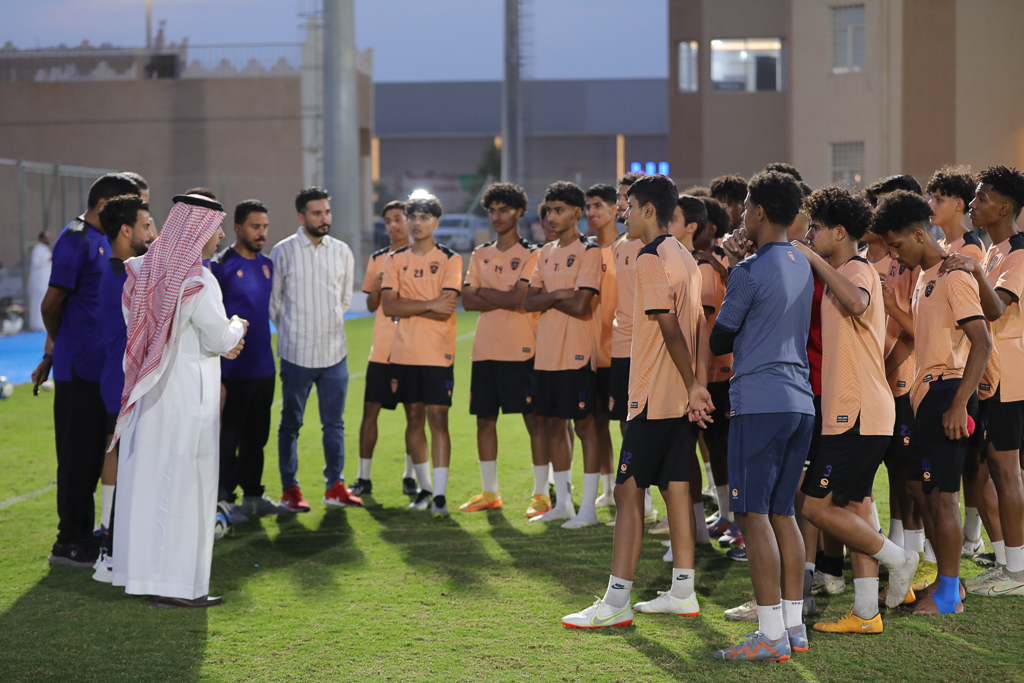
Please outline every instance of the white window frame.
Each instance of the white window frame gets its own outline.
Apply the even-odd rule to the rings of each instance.
[[[865,39],[865,7],[863,3],[856,4],[838,5],[830,7],[832,39],[832,74],[862,73],[865,69],[866,50]],[[861,14],[859,23],[846,23],[840,24],[839,20],[843,11],[859,10]],[[838,39],[845,42],[845,51],[846,61],[844,65],[836,62],[836,47]],[[856,55],[857,29],[859,29],[860,51],[861,64],[856,63]]]

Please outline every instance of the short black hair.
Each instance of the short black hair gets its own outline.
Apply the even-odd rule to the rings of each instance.
[[[214,192],[208,188],[202,186],[198,186],[186,190],[185,194],[188,194],[201,196],[217,201],[217,198]]]
[[[641,173],[629,172],[621,176],[618,180],[618,185],[623,185],[630,186],[637,180],[645,175]]]
[[[975,196],[977,180],[969,166],[944,166],[936,171],[927,183],[925,190],[928,194],[938,193],[953,199],[962,199],[964,203],[964,212],[968,211],[969,205]]]
[[[867,231],[871,222],[871,208],[865,198],[842,185],[835,184],[815,190],[810,196],[804,198],[804,208],[809,218],[831,229],[841,224],[854,241],[859,241]]]
[[[295,207],[297,212],[304,214],[307,206],[310,201],[326,199],[330,199],[330,195],[326,189],[316,186],[311,186],[303,189],[298,193],[295,199]]]
[[[794,165],[784,162],[775,162],[769,164],[764,167],[763,171],[775,171],[789,175],[796,179],[798,182],[803,180],[802,176]]]
[[[722,238],[728,233],[731,226],[731,219],[727,209],[721,202],[709,196],[710,197],[697,197],[704,203],[707,214],[708,221],[714,225],[716,229],[715,235],[716,239]]]
[[[593,185],[587,189],[585,194],[586,198],[596,197],[600,199],[608,205],[615,205],[617,200],[617,192],[615,188],[607,184],[600,183]]]
[[[898,175],[893,175],[877,181],[865,189],[865,196],[874,207],[878,202],[879,195],[889,193],[898,190],[902,190],[922,195],[922,190],[920,184],[912,175],[900,174]]]
[[[100,176],[91,186],[88,194],[87,205],[89,209],[95,209],[101,200],[106,200],[123,195],[138,195],[140,190],[137,184],[129,177],[121,173],[111,173]]]
[[[728,202],[738,202],[742,203],[745,199],[748,192],[748,184],[746,180],[739,176],[735,175],[720,176],[712,180],[709,186],[711,196],[715,198],[725,197]]]
[[[496,202],[500,202],[514,209],[520,209],[525,213],[528,207],[528,197],[526,191],[521,187],[509,182],[498,182],[490,185],[484,192],[481,201],[481,205],[486,209],[490,208],[491,203]]]
[[[566,181],[557,181],[548,186],[544,196],[544,202],[559,201],[571,206],[579,207],[581,210],[585,209],[585,196],[583,190],[574,183]]]
[[[922,224],[929,224],[933,213],[928,203],[920,194],[900,189],[892,192],[881,198],[874,212],[871,224],[871,232],[883,237],[890,233],[898,234],[907,232],[915,226]]]
[[[801,180],[798,183],[805,197],[812,195],[813,190],[807,183]]]
[[[541,202],[538,206],[538,217],[543,221],[547,216],[550,211],[550,207],[545,202]]]
[[[127,194],[109,198],[99,213],[99,220],[102,228],[108,239],[112,243],[116,240],[122,225],[134,226],[138,218],[138,212],[143,209],[148,211],[149,207],[137,194]]]
[[[400,210],[404,216],[406,206],[405,202],[398,200],[392,200],[385,204],[380,214],[382,218],[385,217],[388,212],[392,210]]]
[[[405,202],[405,212],[408,217],[417,211],[429,214],[436,218],[440,218],[443,214],[443,208],[438,198],[430,193],[424,196],[418,196],[415,199],[411,197]]]
[[[797,215],[802,205],[804,196],[799,184],[792,176],[775,171],[760,172],[752,178],[746,187],[753,205],[762,207],[769,222],[778,226],[790,226]]]
[[[708,213],[704,203],[701,199],[690,195],[680,195],[678,199],[678,205],[682,210],[686,224],[693,223],[697,223],[699,232],[708,224]]]
[[[669,178],[661,174],[644,176],[636,180],[629,188],[627,192],[627,197],[634,197],[640,207],[650,204],[655,208],[658,225],[665,228],[672,219],[680,198],[675,183]]]
[[[234,224],[238,225],[242,225],[245,221],[250,213],[258,212],[269,213],[267,208],[261,201],[254,199],[247,199],[236,205],[234,212]]]
[[[978,184],[986,184],[991,186],[994,191],[1010,199],[1014,207],[1015,215],[1019,214],[1024,203],[1024,174],[1015,167],[1000,166],[989,167],[977,175]]]
[[[694,185],[680,191],[682,195],[687,195],[695,197],[710,197],[712,196],[709,188],[705,186]]]
[[[129,171],[123,171],[121,174],[129,178],[134,181],[140,190],[148,190],[149,186],[148,184],[142,175],[135,172]]]

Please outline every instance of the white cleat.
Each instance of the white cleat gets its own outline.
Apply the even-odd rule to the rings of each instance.
[[[94,565],[94,573],[91,577],[96,581],[104,583],[112,583],[112,559],[107,553],[105,548],[101,548],[100,553]]]
[[[595,508],[615,507],[614,495],[610,492],[606,492],[597,497],[595,504]]]
[[[700,610],[696,594],[692,593],[688,598],[680,600],[667,592],[658,591],[658,597],[650,601],[639,602],[634,605],[634,610],[642,613],[671,614],[682,616],[699,616]]]
[[[621,627],[633,625],[633,613],[629,606],[617,608],[604,602],[603,598],[598,598],[594,604],[580,612],[568,615],[562,618],[562,626],[569,628],[594,629],[620,626]]]
[[[645,513],[644,520],[645,525],[652,525],[656,524],[659,518],[659,514],[657,509],[652,507],[649,509],[645,509]]]
[[[576,511],[574,507],[571,503],[567,503],[565,507],[561,509],[557,506],[542,515],[537,516],[529,519],[529,522],[544,522],[565,521],[573,519],[576,515]]]
[[[669,547],[667,551],[664,555],[662,559],[666,562],[672,563],[674,559],[671,547]]]
[[[661,545],[667,547],[671,547],[671,541],[670,539],[666,539],[661,541]]]
[[[815,595],[836,595],[844,593],[846,588],[845,576],[834,576],[825,572],[815,570],[812,577],[811,593]]]
[[[585,514],[581,508],[581,512],[570,520],[561,525],[561,528],[568,529],[577,529],[586,527],[599,525],[599,521],[594,511]]]
[[[648,533],[654,535],[665,535],[669,534],[669,528],[667,517],[661,519],[653,526],[648,531]]]
[[[984,551],[984,541],[980,538],[973,540],[964,537],[962,548],[962,556],[971,556],[976,553]]]
[[[885,605],[891,609],[903,603],[909,592],[913,583],[913,579],[919,562],[919,555],[915,552],[905,550],[906,563],[896,569],[889,567],[889,579]]]

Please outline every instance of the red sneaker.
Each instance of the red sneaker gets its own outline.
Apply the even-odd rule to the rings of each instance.
[[[294,486],[283,491],[280,502],[284,506],[294,512],[310,512],[310,505],[304,500],[299,486]]]
[[[363,506],[363,500],[355,496],[350,493],[342,480],[338,480],[331,488],[326,491],[322,502],[327,506],[346,507],[359,507]]]

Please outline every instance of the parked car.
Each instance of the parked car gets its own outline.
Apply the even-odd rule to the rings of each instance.
[[[458,252],[470,252],[476,247],[476,234],[478,230],[490,230],[488,219],[470,214],[446,214],[441,216],[438,227],[434,233],[434,239],[438,244],[442,244]]]

